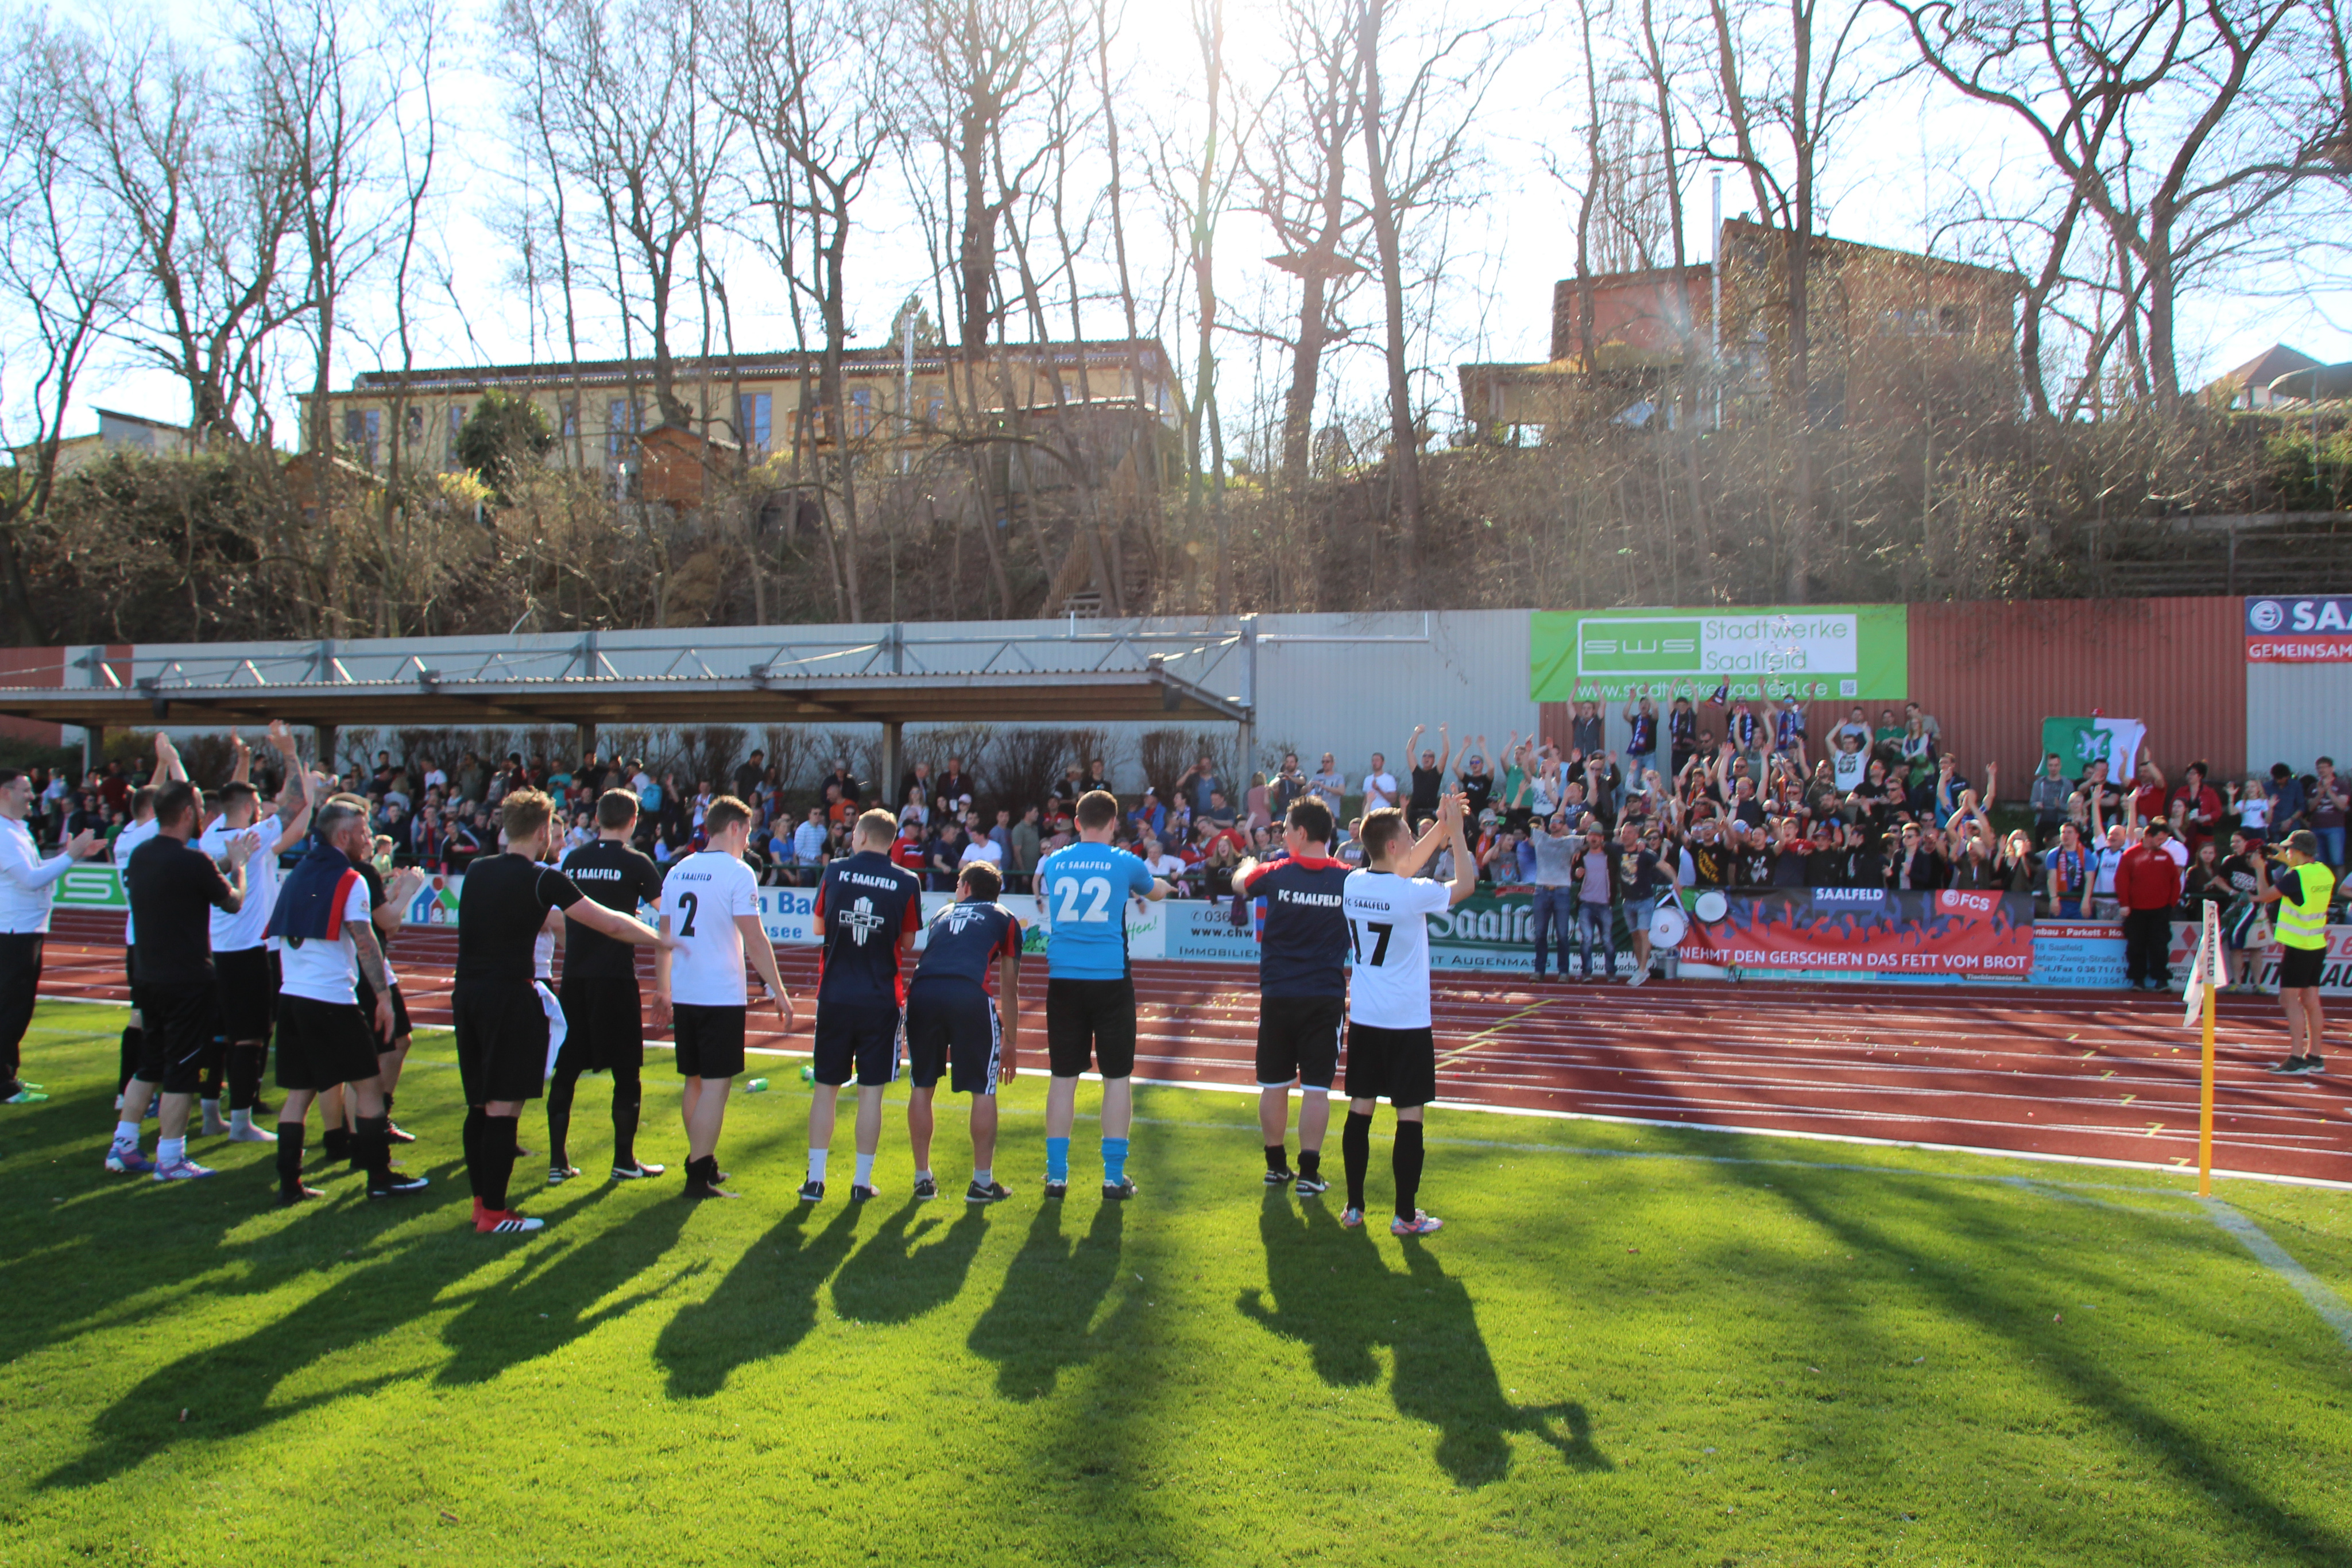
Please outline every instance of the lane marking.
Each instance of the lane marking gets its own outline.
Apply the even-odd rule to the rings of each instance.
[[[2352,1307],[2288,1253],[2251,1219],[2219,1198],[2200,1197],[2196,1200],[2220,1228],[2237,1239],[2253,1256],[2284,1280],[2338,1336],[2347,1349],[2352,1349]]]

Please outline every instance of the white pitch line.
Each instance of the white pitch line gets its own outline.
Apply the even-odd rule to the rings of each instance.
[[[2283,1249],[2254,1222],[2219,1198],[2202,1197],[2197,1200],[2219,1227],[2241,1241],[2254,1257],[2280,1277],[2332,1328],[2348,1349],[2352,1349],[2352,1307]]]

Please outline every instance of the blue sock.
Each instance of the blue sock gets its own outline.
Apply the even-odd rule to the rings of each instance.
[[[1101,1141],[1106,1183],[1115,1186],[1126,1179],[1126,1166],[1129,1139],[1104,1137]]]
[[[1068,1175],[1070,1139],[1066,1137],[1049,1137],[1046,1141],[1047,1165],[1046,1178],[1051,1181],[1066,1182]]]

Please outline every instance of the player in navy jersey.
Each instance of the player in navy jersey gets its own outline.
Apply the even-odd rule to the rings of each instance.
[[[859,1201],[877,1196],[872,1172],[880,1133],[883,1090],[897,1075],[902,1040],[905,978],[900,962],[921,929],[920,882],[914,873],[892,863],[888,852],[898,834],[898,820],[878,809],[858,817],[851,855],[829,863],[821,877],[812,910],[822,941],[814,1030],[814,1070],[807,1175],[798,1196],[808,1203],[823,1199],[838,1090],[855,1076],[857,1084],[856,1169],[851,1197]]]
[[[975,1169],[966,1197],[971,1204],[992,1204],[1011,1196],[992,1172],[997,1129],[997,1084],[1013,1081],[1017,1071],[1018,975],[1023,927],[998,901],[1003,881],[993,866],[977,862],[964,865],[959,876],[958,899],[929,922],[924,947],[908,996],[906,1023],[911,1091],[908,1122],[918,1174],[913,1197],[927,1201],[938,1193],[929,1161],[935,1087],[945,1072],[952,1092],[972,1095],[971,1131]],[[1002,1000],[1002,1019],[987,990],[992,969],[997,974]]]
[[[1318,1166],[1346,1014],[1349,929],[1342,902],[1349,866],[1328,856],[1334,821],[1321,800],[1308,796],[1291,803],[1283,837],[1286,858],[1244,862],[1234,873],[1234,887],[1252,899],[1261,912],[1260,1003],[1256,1054],[1266,1186],[1278,1186],[1294,1180],[1285,1149],[1290,1085],[1297,1081],[1302,1092],[1299,1117],[1300,1157],[1295,1189],[1303,1196],[1319,1195],[1328,1189]]]
[[[1069,1145],[1078,1077],[1093,1063],[1103,1080],[1102,1139],[1105,1198],[1126,1199],[1138,1191],[1125,1172],[1132,1111],[1131,1083],[1137,1031],[1137,1007],[1126,946],[1125,915],[1130,896],[1164,900],[1169,889],[1139,858],[1112,843],[1120,811],[1115,796],[1098,788],[1083,796],[1076,806],[1079,841],[1043,858],[1035,876],[1041,912],[1048,931],[1047,1035],[1051,1078],[1047,1099],[1047,1197],[1060,1197],[1067,1191]]]

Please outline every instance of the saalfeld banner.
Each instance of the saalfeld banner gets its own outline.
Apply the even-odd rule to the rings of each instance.
[[[1536,701],[1622,700],[1645,690],[1652,695],[1687,695],[1702,701],[1721,690],[1729,699],[1899,701],[1908,696],[1907,608],[1900,603],[1726,611],[1672,609],[1535,612],[1531,622],[1531,698]]]
[[[1754,969],[1804,971],[1863,971],[1878,975],[1941,975],[2029,977],[2034,970],[2033,897],[2028,894],[1963,890],[1789,889],[1729,894],[1722,919],[1694,919],[1678,952],[1685,961]]]
[[[2294,598],[2248,597],[2245,601],[2245,658],[2248,663],[2336,663],[2352,661],[2352,596]]]

